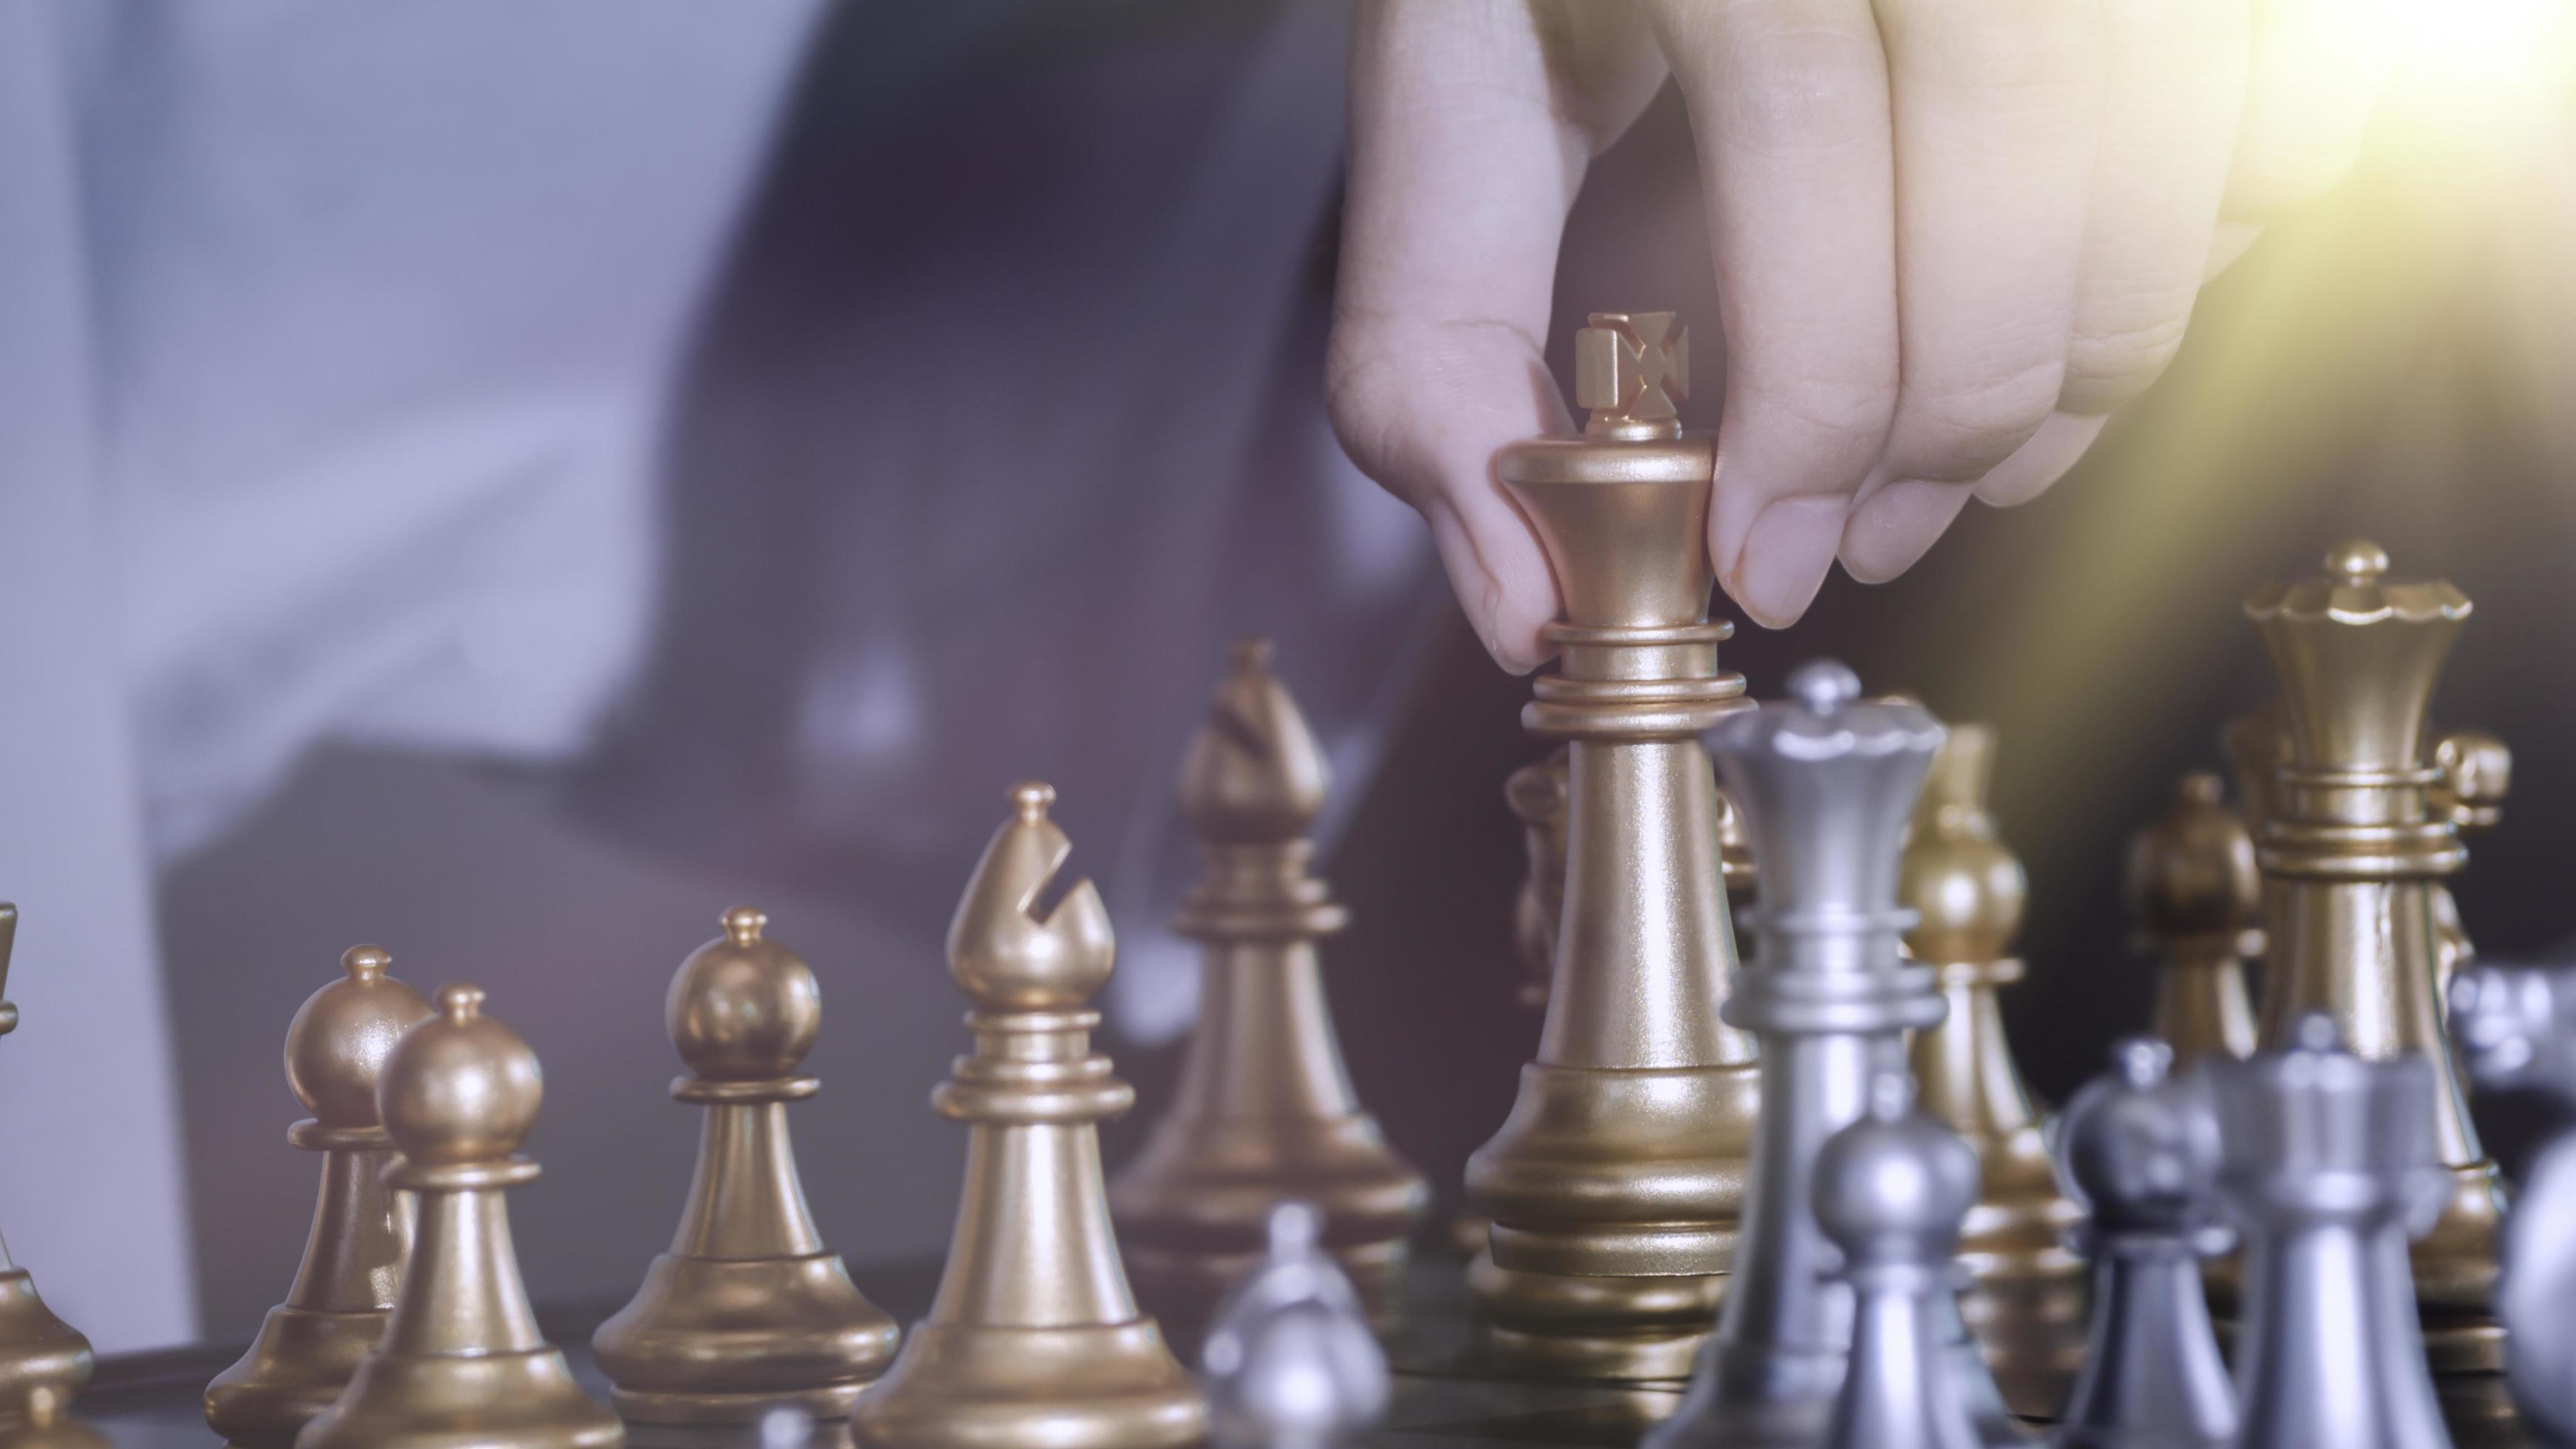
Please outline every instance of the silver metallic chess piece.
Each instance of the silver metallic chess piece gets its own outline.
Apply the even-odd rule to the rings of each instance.
[[[1789,701],[1731,717],[1707,737],[1730,796],[1743,811],[1757,869],[1757,907],[1746,917],[1761,944],[1723,1011],[1727,1022],[1760,1035],[1762,1109],[1747,1213],[1717,1325],[1679,1410],[1645,1439],[1647,1449],[1744,1449],[1748,1446],[1813,1446],[1821,1441],[1845,1375],[1853,1324],[1853,1292],[1830,1276],[1842,1260],[1814,1216],[1814,1165],[1825,1140],[1863,1115],[1878,1062],[1902,1059],[1902,1033],[1938,1022],[1944,1009],[1930,969],[1901,961],[1898,940],[1915,915],[1895,905],[1899,848],[1926,770],[1945,733],[1918,704],[1861,700],[1858,679],[1840,663],[1815,660],[1792,673]],[[1944,1285],[1933,1306],[1963,1398],[1988,1443],[2022,1443]]]
[[[1978,1449],[1982,1439],[1955,1373],[1951,1323],[1937,1308],[1953,1291],[1953,1261],[1964,1220],[1977,1201],[1980,1171],[1976,1153],[1956,1131],[1914,1106],[1914,1082],[1900,1065],[1871,1080],[1865,1113],[1824,1141],[1814,1162],[1814,1212],[1820,1228],[1841,1253],[1840,1279],[1853,1293],[1854,1313],[1848,1368],[1833,1408],[1824,1444],[1830,1449]]]
[[[2233,1236],[2218,1219],[2216,1180],[2221,1154],[2220,1127],[2196,1081],[2171,1078],[2172,1048],[2154,1037],[2122,1040],[2112,1051],[2112,1071],[2082,1087],[2059,1116],[2056,1144],[2062,1180],[2090,1215],[2073,1237],[2094,1265],[2089,1353],[2053,1440],[2062,1449],[2223,1449],[2237,1431],[2236,1399],[2220,1354],[2200,1281],[2200,1260],[2228,1248]]]
[[[1217,1449],[1342,1449],[1383,1417],[1392,1391],[1387,1358],[1373,1335],[1355,1286],[1320,1244],[1323,1217],[1308,1204],[1293,1202],[1276,1206],[1268,1217],[1268,1257],[1232,1293],[1212,1323],[1202,1353],[1202,1374],[1210,1405],[1212,1438]]]
[[[2562,1440],[2576,1441],[2576,967],[2513,967],[2481,965],[2462,968],[2449,985],[2449,1025],[2467,1073],[2480,1090],[2527,1090],[2548,1098],[2566,1117],[2531,1157],[2503,1231],[2496,1308],[2506,1327],[2507,1386],[2527,1420]]]
[[[2418,1056],[2366,1060],[2346,1050],[2331,1016],[2315,1011],[2294,1021],[2286,1046],[2242,1060],[2210,1059],[2201,1067],[2222,1132],[2220,1187],[2247,1245],[2237,1371],[2242,1424],[2237,1442],[2251,1449],[2447,1449],[2450,1443],[2425,1357],[2409,1268],[2407,1241],[2431,1229],[2449,1196],[2451,1180],[2437,1158],[2430,1063]]]

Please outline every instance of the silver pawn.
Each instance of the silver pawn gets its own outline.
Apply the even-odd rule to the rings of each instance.
[[[1979,1449],[1980,1433],[1955,1373],[1951,1326],[1939,1307],[1952,1293],[1953,1259],[1963,1222],[1977,1200],[1980,1172],[1975,1152],[1955,1131],[1914,1107],[1915,1087],[1909,1074],[1884,1071],[1871,1083],[1865,1114],[1827,1139],[1816,1157],[1814,1211],[1822,1230],[1841,1252],[1840,1278],[1855,1295],[1850,1358],[1824,1440],[1827,1449]]]
[[[1319,1245],[1321,1218],[1311,1206],[1289,1202],[1274,1209],[1268,1220],[1269,1249],[1265,1261],[1235,1289],[1213,1320],[1202,1351],[1202,1375],[1209,1401],[1215,1449],[1341,1449],[1383,1418],[1391,1395],[1390,1370],[1349,1279]]]
[[[1732,717],[1710,733],[1707,743],[1745,825],[1756,867],[1757,905],[1743,917],[1760,942],[1723,1009],[1726,1021],[1760,1035],[1762,1111],[1745,1211],[1716,1332],[1702,1352],[1681,1406],[1644,1441],[1645,1449],[1810,1449],[1821,1440],[1846,1373],[1853,1331],[1853,1293],[1835,1276],[1842,1258],[1815,1218],[1814,1164],[1827,1138],[1863,1115],[1880,1061],[1902,1061],[1904,1032],[1938,1023],[1945,1011],[1930,969],[1901,960],[1899,938],[1916,916],[1897,905],[1898,854],[1927,768],[1945,736],[1941,724],[1917,704],[1861,699],[1859,680],[1845,665],[1818,659],[1790,675],[1790,700]],[[1988,1445],[2025,1444],[1959,1316],[1946,1281],[1930,1309],[1959,1393]]]
[[[2219,1186],[2246,1244],[2237,1380],[2241,1420],[2237,1443],[2249,1449],[2449,1449],[2425,1356],[2408,1262],[2408,1241],[2431,1228],[2450,1190],[2437,1158],[2430,1063],[2419,1056],[2370,1061],[2345,1051],[2332,1018],[2315,1011],[2294,1022],[2289,1046],[2243,1060],[2206,1058],[2201,1067],[2222,1132]]]
[[[2056,1128],[2060,1173],[2071,1195],[2088,1210],[2089,1224],[2076,1230],[2077,1247],[2093,1261],[2091,1347],[2054,1440],[2061,1449],[2221,1449],[2238,1427],[2234,1396],[2212,1327],[2199,1274],[2199,1259],[2226,1250],[2233,1238],[2218,1221],[2215,1182],[2221,1151],[2219,1124],[2200,1094],[2170,1077],[2173,1050],[2155,1037],[2133,1037],[2113,1048],[2112,1072],[2085,1085],[2064,1108]]]
[[[2502,1233],[2496,1310],[2506,1329],[2507,1386],[2526,1417],[2562,1441],[2576,1441],[2576,1123],[2564,1117],[2529,1160]],[[2563,1114],[2576,1115],[2576,968],[2475,966],[2462,969],[2449,986],[2449,1025],[2468,1074],[2480,1090],[2525,1090],[2546,1096]]]

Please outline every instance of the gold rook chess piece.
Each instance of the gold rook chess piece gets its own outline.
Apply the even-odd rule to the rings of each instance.
[[[2049,1148],[2010,1049],[2000,1010],[1999,989],[2024,978],[2025,964],[2008,953],[2023,914],[2028,889],[2023,865],[2000,840],[1986,802],[1997,736],[1989,725],[1952,725],[1927,774],[1900,863],[1898,901],[1920,918],[1903,936],[1909,955],[1932,970],[1947,1009],[1940,1022],[1915,1032],[1910,1051],[1922,1109],[1948,1123],[1974,1149],[1982,1174],[1977,1200],[1963,1225],[1957,1256],[1971,1277],[1959,1305],[2010,1408],[2025,1416],[2054,1417],[2083,1364],[2088,1329],[2085,1266],[2065,1240],[2084,1214],[2061,1190]]]
[[[1271,672],[1268,641],[1238,643],[1207,722],[1188,747],[1180,777],[1181,807],[1203,843],[1204,873],[1177,913],[1176,930],[1202,943],[1201,1005],[1173,1104],[1137,1157],[1110,1185],[1110,1202],[1126,1267],[1139,1298],[1177,1346],[1195,1345],[1224,1295],[1268,1257],[1270,1213],[1286,1201],[1302,1201],[1321,1215],[1321,1246],[1351,1279],[1370,1318],[1384,1323],[1428,1192],[1424,1177],[1394,1153],[1356,1099],[1334,1030],[1315,942],[1344,925],[1347,914],[1309,870],[1313,848],[1304,835],[1326,801],[1327,763],[1289,693]]]
[[[2495,1163],[2482,1150],[2459,1089],[2434,987],[2433,885],[2466,860],[2455,819],[2435,804],[2441,774],[2424,759],[2424,719],[2436,677],[2471,603],[2447,582],[2390,582],[2387,554],[2372,542],[2341,543],[2327,556],[2325,576],[2263,587],[2245,605],[2280,675],[2290,749],[2278,770],[2258,841],[2258,860],[2274,891],[2258,1035],[2264,1048],[2287,1048],[2303,1015],[2323,1011],[2355,1054],[2380,1059],[2419,1055],[2427,1062],[2440,1157],[2452,1186],[2436,1224],[2412,1246],[2413,1273],[2428,1357],[2454,1409],[2502,1404],[2503,1331],[2491,1307],[2503,1193]]]
[[[39,1402],[66,1407],[93,1373],[94,1359],[88,1339],[57,1317],[42,1301],[27,1270],[16,1265],[0,1243],[0,1429],[31,1418]],[[16,906],[0,901],[0,993],[4,993],[17,922]],[[0,1036],[14,1030],[20,1017],[15,1005],[0,999]]]
[[[417,1219],[414,1247],[382,1337],[357,1368],[345,1393],[298,1436],[297,1449],[613,1449],[625,1441],[620,1420],[578,1388],[563,1358],[538,1331],[512,1244],[504,1190],[536,1178],[538,1164],[516,1153],[535,1123],[543,1094],[538,1061],[526,1043],[504,1023],[482,1014],[483,991],[453,983],[437,991],[437,1012],[404,1033],[383,1065],[378,1090],[381,1119],[400,1157],[385,1173],[388,1184],[415,1195]]]
[[[1545,635],[1560,651],[1559,670],[1538,680],[1522,721],[1536,735],[1568,742],[1567,874],[1544,1026],[1509,1117],[1467,1165],[1470,1203],[1492,1221],[1489,1249],[1469,1269],[1496,1362],[1513,1374],[1619,1381],[1682,1381],[1711,1325],[1744,1204],[1758,1089],[1753,1041],[1719,1018],[1736,960],[1720,868],[1721,811],[1701,732],[1749,705],[1741,676],[1720,671],[1717,646],[1732,628],[1707,616],[1713,580],[1704,534],[1715,459],[1709,438],[1681,432],[1672,400],[1687,383],[1687,339],[1670,314],[1595,314],[1577,339],[1579,401],[1593,411],[1582,436],[1527,439],[1500,451],[1496,469],[1541,538],[1565,606]]]
[[[746,1424],[781,1406],[793,1406],[818,1419],[845,1419],[863,1386],[882,1371],[895,1352],[898,1332],[892,1320],[859,1293],[839,1257],[824,1247],[801,1187],[785,1106],[816,1094],[820,1081],[797,1072],[820,1032],[820,987],[806,962],[762,935],[767,916],[739,906],[723,914],[724,934],[694,951],[677,969],[665,1003],[669,1036],[690,1073],[670,1084],[674,1099],[703,1108],[699,1151],[690,1196],[670,1250],[654,1259],[636,1296],[594,1333],[595,1358],[614,1385],[611,1404],[630,1423]]]
[[[2170,1046],[2177,1076],[2204,1057],[2243,1058],[2253,1051],[2256,1036],[2254,1011],[2244,972],[2244,957],[2260,949],[2261,882],[2252,836],[2244,821],[2224,805],[2220,777],[2197,771],[2181,778],[2174,803],[2162,817],[2131,839],[2124,890],[2135,925],[2137,949],[2158,959],[2152,1014],[2152,1032]]]
[[[2492,828],[2500,820],[2502,803],[2510,786],[2511,753],[2502,740],[2487,732],[2464,729],[2445,733],[2437,742],[2432,756],[2439,778],[2430,795],[2436,813],[2449,816],[2463,836]],[[2447,1003],[2449,982],[2459,970],[2475,961],[2475,949],[2447,883],[2435,882],[2431,888],[2435,938],[2436,999]]]
[[[936,1299],[884,1378],[862,1395],[851,1421],[857,1443],[875,1449],[995,1449],[1023,1445],[1062,1449],[1146,1449],[1203,1443],[1208,1428],[1204,1400],[1130,1290],[1110,1224],[1095,1124],[1130,1108],[1135,1093],[1089,1045],[1100,1014],[1088,1006],[1113,969],[1114,944],[1106,911],[1089,880],[1063,883],[1071,843],[1048,816],[1053,788],[1032,782],[1014,789],[1015,814],[993,837],[958,907],[947,940],[952,971],[974,1004],[966,1019],[976,1043],[931,1098],[936,1111],[969,1127],[967,1165],[955,1231]]]
[[[202,1410],[209,1426],[239,1449],[288,1449],[303,1426],[332,1405],[384,1330],[413,1240],[413,1206],[384,1180],[395,1151],[379,1115],[377,1092],[384,1064],[404,1032],[433,1013],[414,989],[386,973],[392,959],[381,947],[360,944],[342,955],[343,976],[314,991],[297,1010],[287,1031],[284,1053],[288,1085],[310,1116],[288,1128],[290,1145],[322,1155],[319,1195],[301,1265],[284,1302],[269,1311],[250,1350],[206,1386]]]

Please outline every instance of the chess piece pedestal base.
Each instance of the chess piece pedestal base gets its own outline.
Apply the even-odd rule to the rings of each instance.
[[[838,1255],[826,1252],[799,1257],[728,1260],[663,1254],[654,1259],[627,1314],[631,1327],[600,1353],[604,1366],[619,1382],[649,1374],[662,1388],[649,1391],[614,1388],[610,1402],[629,1422],[659,1424],[739,1424],[756,1422],[772,1407],[796,1407],[821,1420],[847,1418],[869,1375],[849,1377],[852,1364],[880,1366],[893,1358],[899,1335],[895,1322],[860,1295]]]
[[[515,1449],[613,1449],[624,1442],[621,1424],[576,1387],[556,1349],[542,1348],[475,1355],[374,1356],[359,1368],[341,1405],[327,1419],[328,1435],[314,1439],[316,1445],[364,1446],[368,1449],[485,1449],[500,1443]],[[494,1424],[494,1405],[508,1405],[507,1426]]]
[[[281,1305],[270,1309],[249,1352],[205,1389],[205,1410],[210,1423],[221,1423],[230,1449],[290,1449],[301,1426],[331,1407],[345,1389],[358,1366],[382,1335],[387,1315],[381,1311],[328,1311]]]
[[[1152,1319],[1119,1324],[1014,1329],[982,1325],[926,1323],[914,1327],[898,1365],[858,1405],[852,1419],[863,1443],[917,1449],[1007,1449],[1042,1444],[1051,1449],[1178,1449],[1205,1443],[1207,1414],[1194,1382],[1178,1365]]]
[[[66,1403],[91,1376],[95,1360],[88,1340],[54,1314],[41,1300],[27,1270],[8,1265],[5,1249],[0,1249],[0,1397],[11,1403],[25,1403],[36,1389],[52,1388]]]

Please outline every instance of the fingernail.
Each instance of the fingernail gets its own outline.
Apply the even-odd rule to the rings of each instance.
[[[1957,515],[1971,495],[1970,485],[1903,478],[1886,485],[1855,506],[1841,543],[1841,556],[1845,569],[1859,582],[1874,584],[1893,579],[1917,563]]]
[[[1729,592],[1747,615],[1766,627],[1779,628],[1795,621],[1814,598],[1834,560],[1844,532],[1846,502],[1840,497],[1807,496],[1778,499],[1767,505],[1749,528]]]

